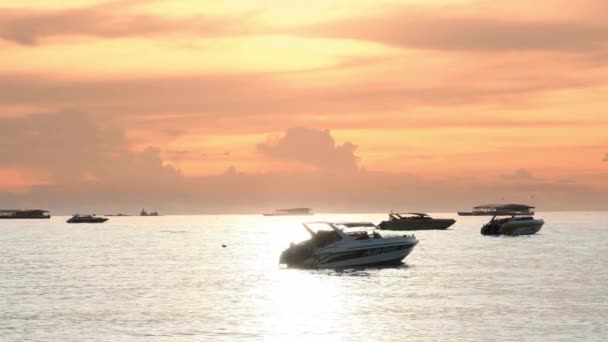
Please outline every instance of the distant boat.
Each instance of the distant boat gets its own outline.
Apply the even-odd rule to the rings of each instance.
[[[314,215],[311,208],[292,208],[290,209],[281,209],[277,210],[273,213],[265,213],[262,215],[267,216],[299,216],[310,215]]]
[[[378,229],[389,230],[401,230],[405,231],[414,230],[442,230],[446,229],[454,224],[457,221],[453,219],[435,219],[424,213],[391,213],[389,215],[389,220],[383,221],[378,225]]]
[[[84,215],[76,214],[66,221],[68,223],[101,223],[105,222],[109,219],[108,218],[95,216],[96,215]]]
[[[142,209],[141,213],[140,211],[140,216],[159,216],[159,215],[156,211],[149,213],[144,210],[146,209]]]
[[[49,211],[37,209],[31,210],[0,210],[0,219],[50,219],[51,216]]]
[[[474,207],[473,212],[464,214],[468,216],[492,216],[492,219],[482,227],[480,233],[483,235],[509,235],[513,236],[524,235],[529,235],[537,233],[541,229],[544,224],[544,220],[533,218],[535,207],[521,204],[491,204]],[[503,216],[505,218],[497,218]]]
[[[497,219],[494,216],[491,221],[484,225],[481,230],[481,234],[486,235],[509,235],[513,236],[524,235],[531,235],[537,233],[541,229],[544,224],[544,220],[540,219],[535,219],[529,216],[523,217],[512,216],[507,218]]]

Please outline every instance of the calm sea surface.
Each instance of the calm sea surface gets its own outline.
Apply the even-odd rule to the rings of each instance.
[[[365,220],[377,223],[385,218],[385,214],[349,215],[317,215],[312,217],[208,216],[116,217],[103,224],[66,225],[66,217],[54,217],[50,220],[0,220],[0,341],[401,341],[605,341],[608,337],[608,212],[587,213],[538,213],[547,222],[538,235],[526,237],[486,237],[478,233],[486,218],[436,214],[437,217],[455,217],[458,221],[452,230],[416,232],[420,243],[400,267],[335,271],[318,271],[283,269],[278,266],[279,254],[290,243],[307,237],[299,222],[304,219]]]

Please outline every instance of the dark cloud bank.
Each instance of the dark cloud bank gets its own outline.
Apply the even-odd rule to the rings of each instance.
[[[80,113],[52,113],[0,120],[0,167],[26,167],[48,171],[56,184],[35,186],[25,193],[4,193],[0,195],[0,207],[47,207],[57,214],[68,214],[76,211],[104,213],[121,212],[137,212],[141,207],[154,208],[165,213],[256,213],[281,207],[298,206],[311,206],[322,212],[379,212],[401,209],[435,211],[465,209],[480,203],[499,201],[503,198],[516,202],[532,202],[544,210],[587,209],[604,209],[608,199],[606,194],[569,180],[549,182],[540,180],[524,169],[503,176],[492,184],[479,183],[472,179],[446,178],[440,181],[429,181],[408,173],[371,172],[360,169],[357,164],[356,147],[352,143],[336,144],[330,132],[301,128],[290,128],[282,136],[257,144],[256,149],[261,156],[309,165],[315,170],[306,172],[277,172],[249,174],[230,168],[224,174],[204,177],[185,177],[176,169],[161,160],[158,149],[152,148],[139,152],[129,151],[124,132],[119,128],[99,122],[95,117]]]

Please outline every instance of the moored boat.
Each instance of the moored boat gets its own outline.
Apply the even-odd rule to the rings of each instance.
[[[457,221],[453,219],[435,219],[424,213],[391,213],[389,215],[389,219],[381,222],[378,226],[379,229],[388,230],[401,230],[405,231],[414,230],[443,230],[448,228],[454,224]]]
[[[50,219],[51,216],[49,211],[37,209],[31,210],[0,210],[0,219]]]
[[[525,235],[531,235],[537,233],[541,229],[544,224],[544,220],[540,219],[535,219],[532,217],[521,217],[514,216],[510,217],[498,219],[494,216],[491,221],[484,225],[481,230],[481,234],[486,235],[508,235],[512,236]]]
[[[68,223],[101,223],[105,222],[109,219],[108,218],[96,216],[94,214],[92,215],[84,215],[76,214],[66,221]]]
[[[279,209],[272,213],[264,213],[263,216],[305,216],[312,215],[314,214],[311,208],[291,208],[289,209]]]
[[[544,224],[544,220],[534,218],[534,211],[535,207],[521,204],[491,204],[474,207],[473,212],[467,213],[473,216],[492,216],[492,219],[482,227],[480,233],[484,235],[508,235],[512,236],[525,235],[529,235],[537,233],[541,229]]]
[[[292,244],[281,254],[280,263],[291,267],[310,268],[339,268],[399,264],[411,252],[418,242],[415,236],[383,236],[375,231],[376,227],[372,222],[308,222],[302,224],[312,237],[297,244]]]

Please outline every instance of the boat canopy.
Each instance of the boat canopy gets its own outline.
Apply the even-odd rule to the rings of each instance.
[[[374,223],[368,222],[340,222],[318,221],[314,222],[307,222],[301,223],[305,228],[311,235],[315,235],[317,231],[324,230],[329,230],[338,231],[349,230],[355,228],[363,228],[360,230],[366,230],[370,228],[375,230],[377,227]]]
[[[533,209],[536,207],[520,204],[490,204],[486,205],[482,205],[474,207],[474,209],[501,209],[520,210],[526,210]]]
[[[408,218],[416,218],[421,219],[426,218],[430,218],[430,216],[424,213],[394,213],[392,212],[388,214],[391,219],[396,219],[396,220]]]
[[[413,213],[396,213],[401,216],[402,216],[406,215],[422,217],[428,217],[429,215],[425,213],[417,213],[411,212]]]
[[[375,223],[369,222],[345,222],[339,221],[341,222],[319,221],[314,221],[312,222],[307,222],[301,223],[306,227],[308,227],[314,225],[326,225],[324,226],[334,227],[338,229],[346,228],[367,227],[376,227]]]
[[[534,215],[534,211],[535,207],[527,205],[519,204],[491,204],[487,205],[483,205],[474,207],[473,213],[477,215]]]

